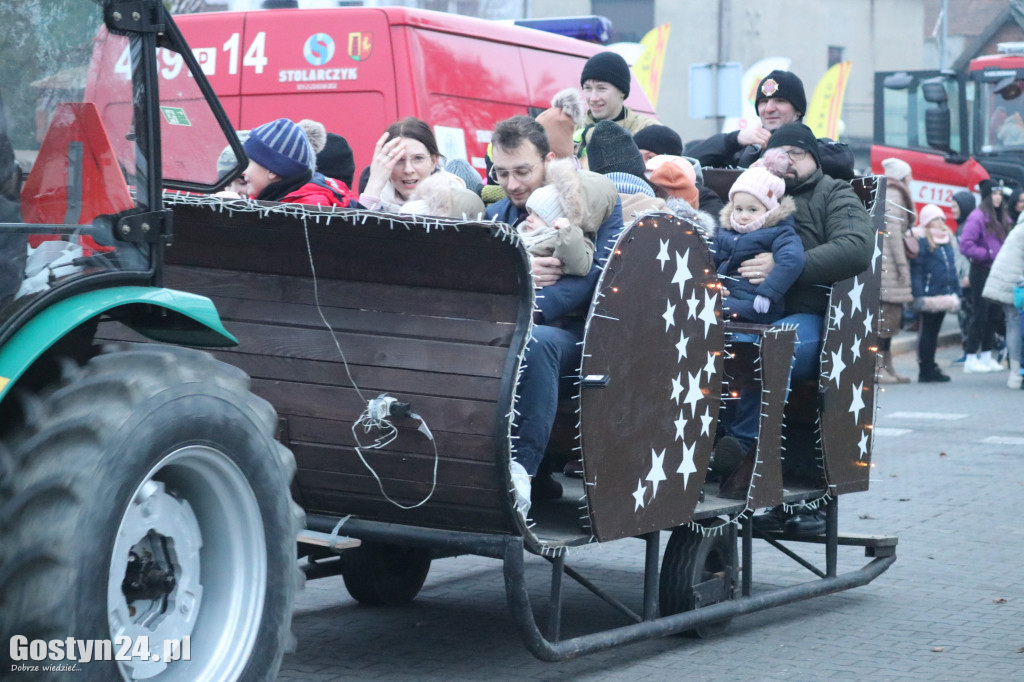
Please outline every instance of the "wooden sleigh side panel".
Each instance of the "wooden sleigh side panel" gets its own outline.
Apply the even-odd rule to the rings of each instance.
[[[511,398],[534,301],[527,256],[502,225],[412,220],[360,211],[330,211],[291,205],[251,206],[181,198],[175,205],[175,244],[168,249],[165,285],[211,297],[239,346],[216,354],[250,374],[255,392],[273,404],[280,416],[280,438],[296,455],[298,467],[293,494],[307,512],[468,531],[511,533],[519,531],[509,492],[508,455]],[[416,419],[394,419],[398,437],[381,449],[362,448],[363,457],[380,479],[379,483],[355,451],[356,436],[364,446],[378,434],[352,429],[370,400],[384,393],[410,405],[429,427],[433,442],[420,430]],[[435,487],[433,480],[436,447],[438,455]]]

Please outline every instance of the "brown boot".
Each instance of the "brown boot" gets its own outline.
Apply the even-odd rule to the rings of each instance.
[[[876,382],[880,384],[902,384],[910,382],[910,378],[898,374],[895,370],[892,363],[891,351],[880,351],[877,356],[876,367]]]

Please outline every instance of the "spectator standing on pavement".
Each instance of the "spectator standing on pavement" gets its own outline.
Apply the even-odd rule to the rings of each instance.
[[[953,236],[946,223],[945,215],[941,208],[931,203],[921,209],[920,224],[912,229],[913,236],[918,242],[918,252],[910,261],[914,306],[920,315],[918,346],[919,382],[948,382],[951,378],[941,371],[935,361],[935,355],[941,324],[947,312],[956,312],[959,308],[959,279],[957,275],[954,250],[952,246]]]
[[[1022,378],[1020,373],[1022,344],[1019,315],[1018,309],[1014,306],[1014,287],[1024,273],[1024,215],[1022,212],[1016,225],[1008,234],[993,262],[982,293],[984,299],[1002,306],[1005,319],[1005,338],[1010,367],[1010,373],[1006,385],[1011,388],[1021,388]]]
[[[593,130],[599,121],[610,121],[621,127],[632,135],[641,130],[656,123],[654,119],[633,111],[623,103],[630,93],[631,73],[628,65],[621,55],[610,51],[596,54],[586,62],[581,73],[580,83],[588,109],[585,116],[583,129],[578,130],[575,138],[577,145],[576,156],[583,158],[586,154]]]
[[[885,220],[886,229],[883,239],[882,250],[881,301],[878,322],[878,345],[876,381],[881,384],[908,383],[910,378],[898,374],[892,362],[891,351],[892,338],[899,332],[902,322],[904,305],[912,301],[910,269],[905,241],[910,235],[910,231],[916,221],[916,215],[909,188],[912,177],[911,165],[900,159],[893,157],[883,160],[882,164],[887,181]]]
[[[994,372],[1006,369],[992,355],[997,346],[996,335],[1002,312],[1000,306],[983,297],[982,293],[993,262],[1008,234],[1010,225],[1007,216],[1005,186],[986,180],[981,183],[982,197],[981,205],[969,215],[963,227],[960,242],[961,253],[971,262],[969,275],[973,311],[969,322],[967,352],[964,368],[964,373]]]
[[[963,226],[968,216],[976,207],[976,201],[974,196],[971,192],[964,190],[954,194],[951,209],[952,215],[956,223],[956,229],[954,233],[954,248],[956,252],[957,269],[961,291],[961,308],[957,315],[961,336],[962,356],[953,364],[962,364],[967,358],[967,344],[970,315],[972,310],[971,295],[969,279],[970,262],[962,253],[960,246],[960,241]]]

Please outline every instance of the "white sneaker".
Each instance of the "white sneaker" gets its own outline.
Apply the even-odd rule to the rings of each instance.
[[[1006,370],[1007,369],[1006,365],[994,358],[990,356],[981,358],[981,363],[988,367],[988,371],[994,372]]]
[[[516,493],[517,503],[517,507],[525,519],[531,506],[531,483],[530,478],[525,469],[519,462],[513,459],[510,464],[511,478]]]
[[[985,373],[993,371],[988,364],[987,364],[975,354],[968,354],[967,358],[964,363],[963,368],[964,373]]]

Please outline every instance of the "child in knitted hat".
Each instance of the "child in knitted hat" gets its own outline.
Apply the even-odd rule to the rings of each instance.
[[[595,247],[596,226],[588,229],[584,224],[584,208],[579,174],[572,159],[562,159],[549,162],[547,170],[547,184],[533,191],[525,203],[529,217],[518,225],[517,230],[529,253],[535,256],[550,256],[561,258],[565,275],[585,276],[591,269]]]
[[[303,128],[287,118],[281,118],[253,129],[243,144],[246,153],[250,161],[245,173],[249,196],[257,200],[329,206],[349,207],[353,202],[351,197],[339,186],[327,182],[322,174],[315,174],[315,156],[313,148]]]
[[[769,150],[757,164],[740,175],[730,189],[728,202],[721,213],[721,228],[714,236],[713,249],[719,277],[729,281],[724,291],[723,311],[728,318],[769,325],[784,316],[783,296],[801,274],[806,260],[803,245],[795,230],[794,212],[795,204],[785,193],[784,175],[789,166],[788,156],[781,150]],[[738,273],[742,262],[764,252],[772,252],[776,264],[757,286]]]

